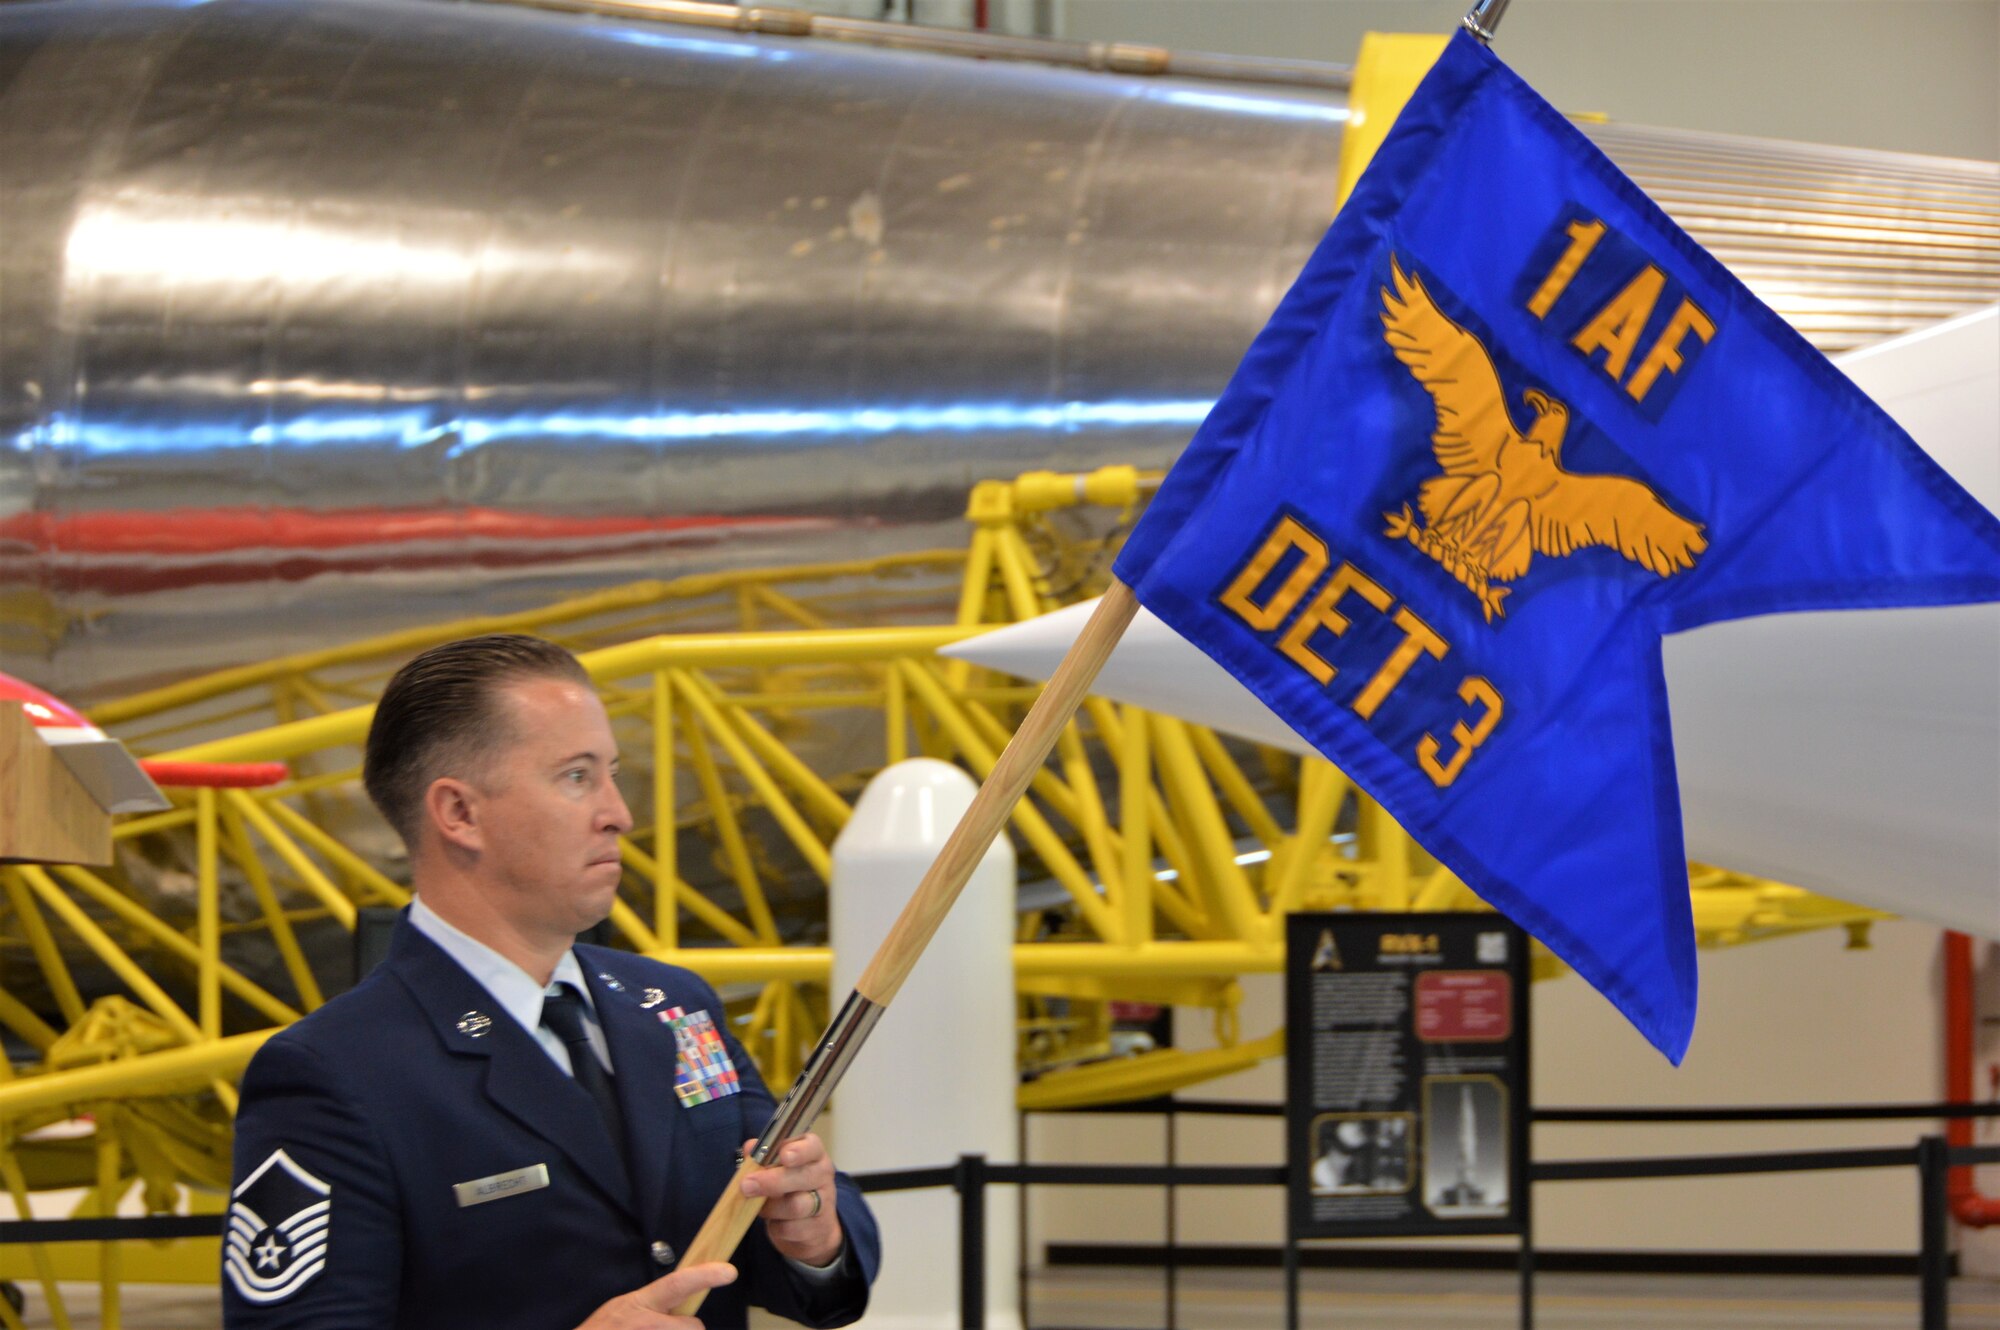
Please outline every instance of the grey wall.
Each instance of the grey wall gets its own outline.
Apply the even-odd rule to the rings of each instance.
[[[2000,159],[2000,0],[1514,0],[1495,49],[1552,102],[1568,112],[1599,111],[1628,122],[1985,159]],[[1364,31],[1451,31],[1470,0],[1061,0],[1056,12],[1061,36],[1146,42],[1172,47],[1352,62]]]

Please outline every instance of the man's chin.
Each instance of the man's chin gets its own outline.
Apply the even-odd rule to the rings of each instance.
[[[622,878],[622,866],[616,863],[608,865],[593,865],[587,871],[577,896],[579,914],[589,916],[585,929],[595,926],[609,917],[616,902],[619,884]]]

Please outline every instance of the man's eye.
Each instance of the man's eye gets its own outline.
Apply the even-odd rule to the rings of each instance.
[[[564,778],[576,784],[583,784],[587,778],[587,773],[582,769],[573,769],[564,773]]]

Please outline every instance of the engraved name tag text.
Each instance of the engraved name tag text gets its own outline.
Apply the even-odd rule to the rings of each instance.
[[[458,1205],[463,1208],[546,1187],[551,1184],[547,1164],[535,1165],[456,1184],[453,1189]]]

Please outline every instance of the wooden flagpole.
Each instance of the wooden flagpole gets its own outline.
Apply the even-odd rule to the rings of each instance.
[[[868,965],[749,1156],[744,1159],[684,1255],[683,1264],[728,1260],[761,1210],[762,1200],[742,1194],[741,1179],[768,1164],[783,1143],[807,1131],[854,1055],[894,997],[1087,694],[1095,678],[1134,617],[1139,605],[1130,587],[1116,578],[1005,749]],[[694,1315],[706,1294],[698,1291],[675,1308],[677,1315]]]

